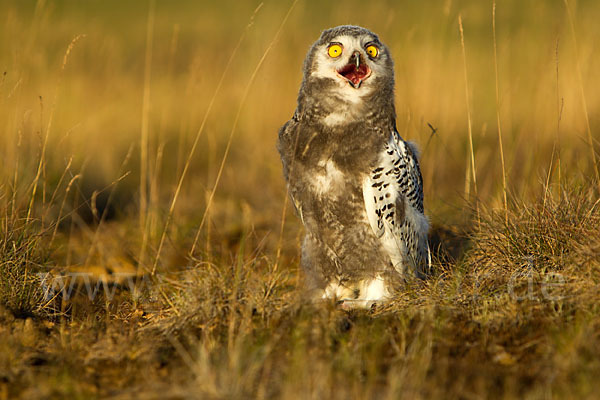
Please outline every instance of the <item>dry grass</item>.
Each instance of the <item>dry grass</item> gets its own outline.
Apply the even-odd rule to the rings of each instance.
[[[600,55],[594,50],[600,6],[594,2],[498,2],[463,2],[318,4],[305,1],[252,3],[136,2],[6,1],[0,11],[0,155],[0,398],[38,398],[596,398],[600,353],[600,311],[596,302],[600,277],[600,217],[596,158],[600,99]],[[277,128],[293,113],[304,54],[323,28],[345,23],[357,23],[375,30],[392,50],[396,62],[398,127],[403,136],[421,145],[427,211],[434,226],[430,237],[435,250],[436,276],[399,293],[389,305],[365,312],[345,312],[330,304],[309,304],[302,298],[299,267],[300,223],[285,206],[286,195],[275,145]]]

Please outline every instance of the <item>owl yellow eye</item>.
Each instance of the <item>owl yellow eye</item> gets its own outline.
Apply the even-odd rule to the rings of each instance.
[[[338,44],[332,44],[328,49],[328,53],[330,57],[335,58],[339,57],[342,53],[342,46]]]
[[[374,58],[378,56],[379,50],[376,46],[372,45],[369,45],[366,49],[367,54],[371,57]]]

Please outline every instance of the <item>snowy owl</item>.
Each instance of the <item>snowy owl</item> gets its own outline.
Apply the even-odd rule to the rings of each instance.
[[[427,235],[429,226],[423,207],[423,184],[415,146],[403,140],[396,129],[393,62],[388,49],[373,32],[357,26],[340,26],[324,31],[308,52],[304,63],[303,78],[294,115],[279,131],[278,147],[290,197],[305,228],[301,261],[308,287],[317,298],[334,298],[346,307],[369,307],[376,302],[384,302],[410,277],[424,277],[430,267]]]

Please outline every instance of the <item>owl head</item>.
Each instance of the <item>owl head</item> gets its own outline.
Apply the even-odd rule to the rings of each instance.
[[[367,29],[357,26],[343,25],[323,31],[320,37],[313,45],[306,58],[304,68],[304,80],[305,86],[318,86],[320,94],[326,93],[354,103],[359,102],[365,98],[386,89],[393,90],[394,79],[393,62],[387,48],[379,39],[377,35]],[[385,96],[390,95],[387,90]]]

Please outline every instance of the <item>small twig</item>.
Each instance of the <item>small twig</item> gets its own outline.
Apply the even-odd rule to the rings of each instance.
[[[438,134],[438,128],[435,128],[431,123],[427,122],[428,127],[431,129],[431,132],[428,139],[425,147],[422,154],[424,154],[427,150],[433,137]]]

